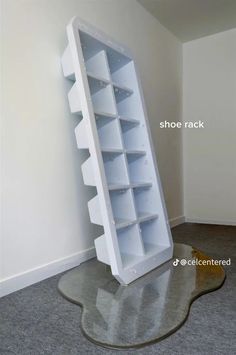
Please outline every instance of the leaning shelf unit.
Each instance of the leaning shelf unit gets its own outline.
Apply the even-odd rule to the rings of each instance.
[[[69,104],[71,112],[81,117],[75,131],[78,149],[88,149],[90,156],[82,165],[82,172],[85,185],[95,186],[98,194],[88,202],[88,206],[91,222],[103,226],[104,234],[95,240],[95,247],[98,260],[111,266],[112,275],[122,284],[126,285],[150,271],[171,258],[173,251],[173,244],[167,216],[149,128],[142,93],[133,58],[128,49],[116,43],[105,34],[75,16],[67,27],[68,44],[62,57],[62,64],[64,76],[74,82],[68,94]]]

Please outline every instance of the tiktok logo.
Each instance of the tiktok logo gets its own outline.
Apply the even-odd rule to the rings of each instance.
[[[173,262],[173,265],[176,266],[179,264],[179,259],[176,258]]]

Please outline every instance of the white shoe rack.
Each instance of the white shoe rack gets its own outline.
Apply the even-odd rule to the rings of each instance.
[[[68,94],[69,104],[71,112],[81,117],[75,131],[78,149],[89,149],[90,157],[82,165],[82,172],[85,185],[96,186],[97,195],[88,202],[89,211],[91,222],[103,226],[105,233],[94,241],[98,260],[111,266],[112,274],[122,284],[128,284],[171,258],[173,251],[173,245],[158,172],[147,119],[142,93],[136,72],[135,65],[129,50],[111,40],[108,36],[76,17],[72,19],[67,28],[68,44],[62,58],[63,75],[74,82]]]

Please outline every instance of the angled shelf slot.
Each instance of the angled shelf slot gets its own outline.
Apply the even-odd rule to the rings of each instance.
[[[128,117],[137,117],[139,116],[138,101],[139,101],[137,96],[134,92],[132,95],[123,95],[121,100],[117,100],[116,98],[117,107],[117,111],[119,116]]]
[[[133,90],[130,89],[124,86],[122,86],[117,84],[113,84],[114,93],[115,97],[117,103],[127,98],[128,97],[133,94]]]
[[[144,127],[140,125],[134,124],[133,122],[125,121],[121,121],[123,120],[120,121],[122,134],[124,144],[124,148],[128,150],[133,150],[138,149],[140,150],[145,149],[145,140],[143,134]]]
[[[87,73],[90,76],[99,77],[97,78],[102,78],[102,80],[106,80],[109,81],[109,69],[107,63],[106,52],[103,50],[100,51],[85,61],[85,65]]]
[[[140,227],[141,233],[144,249],[146,254],[155,254],[156,251],[160,252],[164,250],[168,245],[162,244],[161,237],[159,241],[155,235],[155,231],[159,230],[158,225],[159,222],[158,219],[151,219],[153,220],[146,221],[142,223],[140,223]]]
[[[140,234],[138,225],[132,225],[117,231],[117,236],[119,247],[121,258],[122,259],[123,267],[126,268],[136,263],[143,258],[145,252]]]
[[[92,95],[101,90],[105,88],[109,83],[110,82],[104,79],[105,78],[95,76],[90,74],[91,73],[87,73],[88,81],[91,95]]]
[[[97,131],[98,133],[100,144],[101,150],[104,151],[107,149],[122,149],[122,142],[119,130],[118,120],[112,120],[109,118],[103,116],[96,120]]]
[[[110,191],[110,197],[113,215],[114,221],[114,223],[117,229],[125,227],[127,225],[135,223],[136,218],[134,205],[133,204],[132,195],[130,190],[122,190],[117,191],[113,190],[115,191]]]
[[[117,51],[112,48],[107,48],[106,50],[109,68],[112,77],[112,74],[124,66],[131,61],[131,58],[118,51]]]
[[[118,184],[127,185],[129,182],[128,178],[128,174],[126,168],[124,155],[122,153],[103,151],[102,153],[106,179],[108,186],[113,184],[117,185]]]
[[[152,182],[153,178],[151,173],[152,172],[147,169],[148,161],[147,157],[145,155],[129,154],[127,156],[128,167],[130,182],[133,183]]]
[[[125,63],[125,64],[121,66],[116,68],[116,69],[117,70],[111,71],[111,78],[112,82],[117,84],[118,85],[123,86],[129,88],[133,90],[135,87],[135,81],[132,74],[133,66],[133,62],[132,60]]]
[[[131,61],[131,58],[120,52],[119,47],[116,49],[116,44],[109,41],[104,41],[104,39],[97,38],[93,35],[89,33],[82,29],[79,31],[79,35],[83,54],[85,61],[86,61],[102,51],[106,52],[109,68],[111,73],[117,70],[126,64]]]
[[[137,215],[140,219],[142,216],[149,215],[153,215],[157,214],[157,208],[154,202],[153,196],[153,192],[152,188],[147,187],[143,188],[144,187],[134,188],[133,190],[135,205]]]
[[[104,112],[108,112],[114,115],[115,113],[116,115],[116,110],[113,96],[112,92],[112,88],[111,85],[108,85],[103,88],[102,88],[98,91],[93,93],[91,96],[93,107],[93,108],[95,112],[99,111]]]

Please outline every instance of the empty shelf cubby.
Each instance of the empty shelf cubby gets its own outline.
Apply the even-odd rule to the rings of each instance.
[[[102,80],[109,80],[109,69],[107,63],[106,52],[103,50],[100,51],[85,61],[85,65],[86,69],[88,75],[92,77],[93,76]]]
[[[150,253],[154,253],[157,248],[162,249],[160,248],[164,249],[166,247],[165,246],[161,244],[160,240],[158,240],[155,236],[155,234],[158,228],[158,223],[159,223],[158,219],[151,219],[153,220],[146,221],[142,223],[140,223],[140,230],[143,244],[144,250],[146,254]]]
[[[143,245],[138,226],[136,225],[132,225],[117,231],[117,236],[120,252],[123,265],[125,267],[131,266],[133,264],[137,263],[139,259],[141,259],[145,252],[144,251]]]
[[[143,126],[140,125],[138,121],[134,121],[120,120],[122,134],[124,146],[125,149],[130,150],[140,150],[145,149],[145,143],[143,133]]]
[[[122,149],[122,143],[121,136],[120,134],[118,121],[115,119],[111,120],[110,118],[102,116],[97,116],[96,122],[97,128],[100,144],[100,146],[102,150],[107,149]]]
[[[129,183],[128,174],[126,167],[124,154],[117,152],[107,150],[107,151],[103,150],[102,154],[105,172],[106,180],[108,187],[115,185],[126,185]]]
[[[129,50],[95,28],[78,18],[74,18],[67,27],[68,45],[62,57],[62,64],[64,76],[74,82],[68,94],[69,104],[71,112],[78,116],[78,123],[75,129],[76,141],[79,149],[87,149],[89,158],[82,164],[83,179],[85,184],[96,187],[97,193],[88,203],[89,214],[91,222],[103,226],[104,234],[95,240],[95,246],[98,259],[102,262],[110,265],[112,273],[120,283],[127,284],[147,273],[172,257],[173,245],[164,203],[158,171],[155,162],[155,155],[152,147],[142,92],[137,75],[133,58]]]
[[[114,93],[117,104],[118,103],[123,100],[127,98],[131,95],[133,94],[133,93],[132,89],[126,87],[121,85],[115,84],[113,84]]]
[[[153,177],[152,176],[151,171],[149,171],[148,166],[148,159],[146,155],[137,153],[135,154],[127,154],[128,169],[130,181],[133,183],[142,182],[151,182]]]
[[[105,85],[104,87],[100,87],[100,90],[98,90],[94,92],[91,86],[90,85],[91,97],[94,111],[98,111],[105,112],[112,114],[116,114],[116,110],[114,101],[113,96],[112,89],[111,85]]]
[[[124,190],[110,191],[110,197],[113,215],[114,220],[116,228],[117,229],[119,229],[131,224],[133,224],[136,219],[134,205],[132,199],[132,195],[130,189],[126,189],[128,190]]]
[[[155,215],[155,212],[157,215],[157,206],[155,205],[155,201],[153,198],[153,191],[151,187],[147,187],[143,186],[145,187],[138,187],[133,189],[135,205],[137,214],[139,218],[146,216]]]

